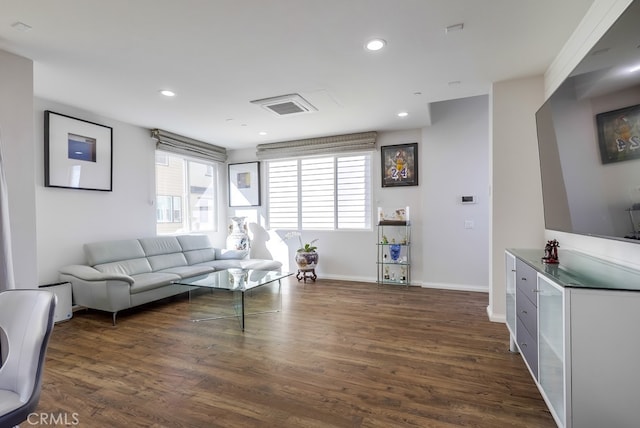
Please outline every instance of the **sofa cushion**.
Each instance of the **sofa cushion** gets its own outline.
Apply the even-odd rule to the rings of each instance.
[[[191,265],[215,260],[215,251],[212,247],[207,249],[203,249],[186,251],[185,250],[184,255],[188,264]]]
[[[175,274],[163,272],[150,272],[137,275],[134,276],[134,284],[130,288],[130,294],[135,294],[161,287],[169,284],[173,281],[180,280],[179,276]]]
[[[130,239],[128,240],[120,240],[89,243],[84,245],[85,254],[89,265],[92,266],[123,260],[136,259],[145,257],[144,251],[138,239]]]
[[[204,265],[198,265],[196,266],[184,266],[172,267],[158,272],[175,274],[183,278],[191,277],[210,273],[216,270],[212,267]]]
[[[176,237],[170,236],[161,236],[157,237],[145,238],[138,239],[147,257],[158,255],[176,253],[181,253],[182,249]]]
[[[208,236],[204,235],[181,235],[176,237],[183,251],[187,251],[204,249],[208,249],[212,248],[210,241]]]
[[[185,256],[180,252],[176,253],[156,255],[147,257],[153,271],[160,271],[169,268],[180,266],[186,266],[187,262]]]
[[[242,250],[220,249],[216,249],[216,259],[225,260],[233,259],[238,260],[247,258],[249,254],[249,250]]]
[[[146,258],[135,258],[137,259],[124,260],[108,263],[98,264],[93,267],[100,272],[107,273],[123,274],[132,276],[151,272],[152,270],[151,266]]]

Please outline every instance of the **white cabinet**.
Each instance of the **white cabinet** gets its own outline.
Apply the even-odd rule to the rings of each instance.
[[[506,259],[507,289],[507,322],[516,320],[515,332],[509,324],[511,340],[521,352],[542,395],[558,426],[576,428],[628,427],[633,428],[640,426],[640,371],[637,366],[640,355],[640,336],[637,332],[640,321],[640,272],[581,254],[569,252],[560,255],[560,265],[546,265],[540,262],[540,250],[508,250]],[[537,296],[535,343],[537,351],[534,355],[522,343],[531,328],[524,329],[523,324],[531,325],[519,311],[523,308],[526,312],[533,302],[525,293],[528,289]],[[528,283],[531,269],[536,273],[536,287],[519,289],[519,279],[526,278],[522,283]],[[512,287],[509,283],[515,263],[516,269],[515,305],[509,302],[513,297]]]

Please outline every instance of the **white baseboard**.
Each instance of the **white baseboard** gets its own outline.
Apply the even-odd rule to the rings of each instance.
[[[488,286],[484,286],[461,284],[439,283],[412,281],[411,286],[419,286],[425,288],[444,289],[446,290],[480,292],[487,293],[489,292]],[[334,280],[366,282],[376,283],[376,277],[360,277],[336,275],[322,274],[322,278]]]
[[[506,323],[506,316],[503,314],[498,315],[494,314],[490,305],[488,305],[486,311],[487,309],[487,314],[490,321],[493,322]]]

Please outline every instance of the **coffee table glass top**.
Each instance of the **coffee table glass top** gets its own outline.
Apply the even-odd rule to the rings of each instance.
[[[243,292],[254,288],[259,287],[292,275],[293,273],[273,271],[266,271],[247,269],[228,269],[213,272],[208,274],[190,277],[174,281],[175,283],[200,287],[222,289]]]
[[[281,279],[291,275],[293,273],[273,271],[266,271],[246,269],[228,269],[174,281],[174,283],[195,287],[203,289],[205,288],[232,291],[234,298],[234,303],[235,315],[239,320],[243,332],[245,329],[245,316],[265,313],[280,312],[282,303],[281,300]],[[269,285],[274,283],[278,285],[277,290],[276,309],[262,310],[255,312],[247,313],[245,294],[259,287]],[[217,316],[209,316],[202,318],[193,319],[194,322],[205,321],[231,317],[226,315],[219,315]],[[191,302],[191,290],[189,293]]]

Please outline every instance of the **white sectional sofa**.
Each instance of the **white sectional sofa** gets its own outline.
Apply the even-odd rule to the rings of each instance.
[[[190,287],[171,283],[176,280],[224,269],[237,268],[263,270],[280,270],[282,265],[279,261],[248,258],[248,251],[228,250],[213,247],[206,235],[180,235],[88,243],[83,246],[88,264],[67,266],[59,270],[61,281],[72,283],[73,299],[75,304],[89,308],[112,312],[114,326],[118,311],[188,291]]]

